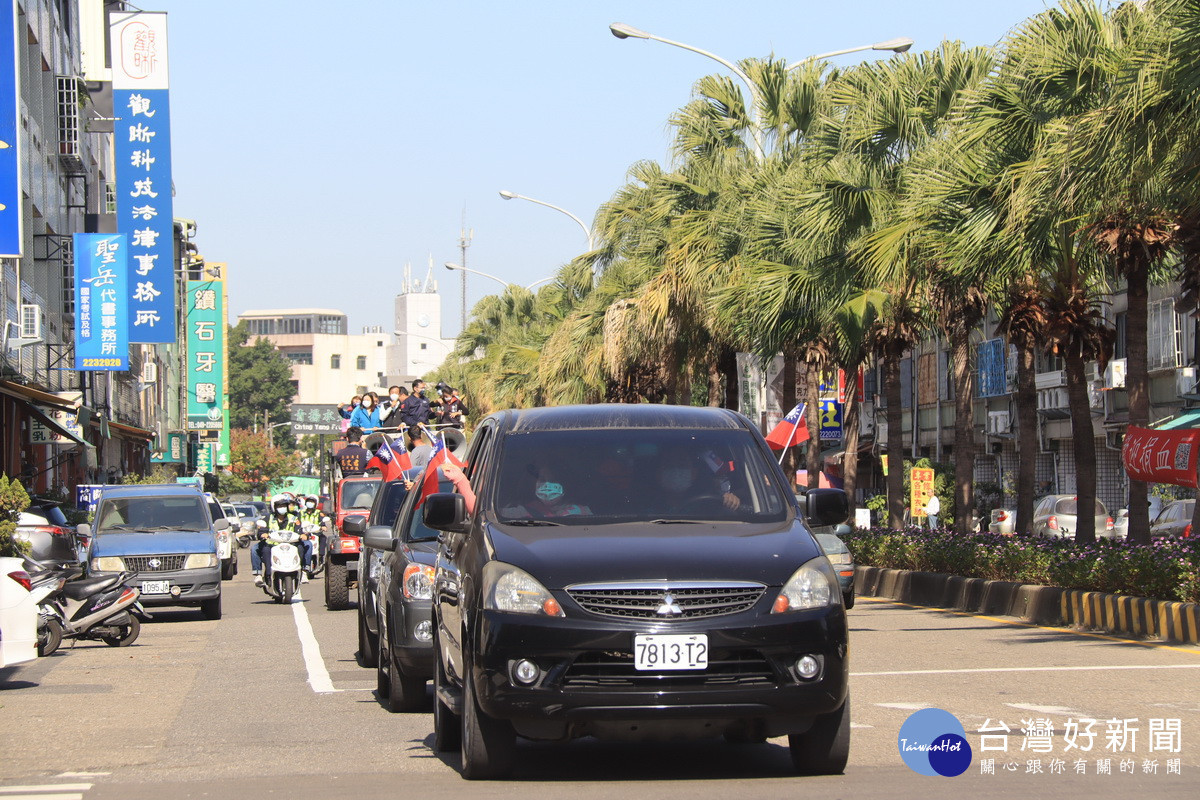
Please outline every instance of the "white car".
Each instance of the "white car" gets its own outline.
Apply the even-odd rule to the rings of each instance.
[[[234,545],[235,530],[230,527],[215,533],[218,557],[221,564],[221,580],[231,580],[238,572],[236,547]],[[211,493],[206,492],[205,497],[209,511],[214,523],[221,519],[228,519],[223,504],[219,503]],[[236,517],[229,521],[231,526]]]
[[[37,631],[38,609],[30,594],[29,575],[25,572],[22,559],[13,557],[0,557],[0,668],[32,660],[37,657]]]

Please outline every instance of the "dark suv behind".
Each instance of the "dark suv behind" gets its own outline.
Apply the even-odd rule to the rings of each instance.
[[[464,778],[503,777],[512,768],[515,737],[564,741],[581,736],[652,739],[723,735],[736,742],[788,735],[794,766],[799,773],[841,773],[849,753],[847,624],[836,575],[806,526],[794,497],[762,437],[742,415],[719,409],[641,405],[606,405],[505,411],[485,419],[475,432],[466,470],[476,501],[470,514],[464,495],[436,493],[425,501],[425,524],[442,532],[434,583],[435,748],[461,749]],[[846,517],[845,497],[819,494],[807,499],[813,524],[835,524]]]

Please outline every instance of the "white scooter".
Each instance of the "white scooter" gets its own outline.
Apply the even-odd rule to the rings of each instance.
[[[323,527],[320,523],[304,522],[301,529],[304,534],[308,536],[312,548],[308,573],[311,578],[320,574],[324,568],[324,561],[322,557],[322,549]]]
[[[264,560],[264,573],[263,588],[265,592],[279,603],[290,603],[301,582],[302,566],[299,544],[300,534],[294,531],[270,531],[268,538],[270,545],[269,558]]]

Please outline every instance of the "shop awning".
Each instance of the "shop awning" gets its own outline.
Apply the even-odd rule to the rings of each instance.
[[[26,385],[5,380],[0,380],[0,393],[19,399],[45,406],[51,406],[74,412],[74,406],[62,397],[33,388]]]
[[[1170,430],[1196,428],[1200,428],[1200,408],[1195,409],[1189,409],[1184,411],[1174,418],[1164,423],[1154,426],[1158,430]]]
[[[138,438],[148,440],[152,440],[154,436],[154,431],[147,430],[124,424],[111,421],[109,423],[110,428],[126,438]]]

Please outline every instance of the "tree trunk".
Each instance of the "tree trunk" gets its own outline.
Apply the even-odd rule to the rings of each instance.
[[[718,349],[711,344],[708,350],[706,362],[707,370],[707,388],[708,392],[707,401],[708,407],[718,408],[722,406],[722,388],[723,382]]]
[[[857,505],[857,483],[860,407],[857,400],[858,386],[858,365],[852,365],[846,372],[846,399],[843,410],[844,453],[843,460],[843,486],[849,501],[849,524],[853,526]],[[817,448],[819,451],[819,432],[818,430]]]
[[[1126,382],[1129,404],[1129,424],[1145,428],[1149,426],[1150,409],[1147,342],[1148,273],[1144,262],[1139,268],[1127,270],[1126,354],[1127,358],[1127,373]],[[1132,542],[1150,544],[1149,522],[1148,486],[1145,482],[1130,480],[1128,504],[1129,522],[1127,539]]]
[[[1085,375],[1086,360],[1076,352],[1068,351],[1065,358],[1067,389],[1072,425],[1072,433],[1075,462],[1077,506],[1078,510],[1075,540],[1076,544],[1090,544],[1096,541],[1095,518],[1096,484],[1095,437]]]
[[[951,340],[956,398],[954,445],[955,473],[955,511],[956,531],[965,534],[971,532],[974,510],[973,483],[976,446],[974,432],[974,406],[975,374],[971,359],[970,328],[961,325],[954,327]]]
[[[815,361],[808,361],[806,365],[805,375],[806,407],[806,423],[809,433],[809,438],[806,447],[807,488],[818,488],[820,472],[823,466],[821,460],[820,421],[820,370]]]
[[[1032,529],[1032,520],[1036,490],[1036,464],[1039,450],[1037,404],[1035,377],[1035,354],[1031,342],[1016,342],[1017,350],[1017,382],[1015,399],[1017,431],[1018,463],[1016,486],[1016,516],[1014,527],[1015,533],[1029,533]]]
[[[720,370],[724,380],[724,407],[728,409],[739,410],[739,377],[736,353],[731,347],[721,346],[719,359]]]
[[[889,342],[884,348],[884,385],[886,400],[886,416],[888,425],[886,446],[888,463],[887,486],[889,527],[894,530],[903,528],[903,513],[907,502],[904,495],[902,410],[901,399],[900,365],[903,346]]]

